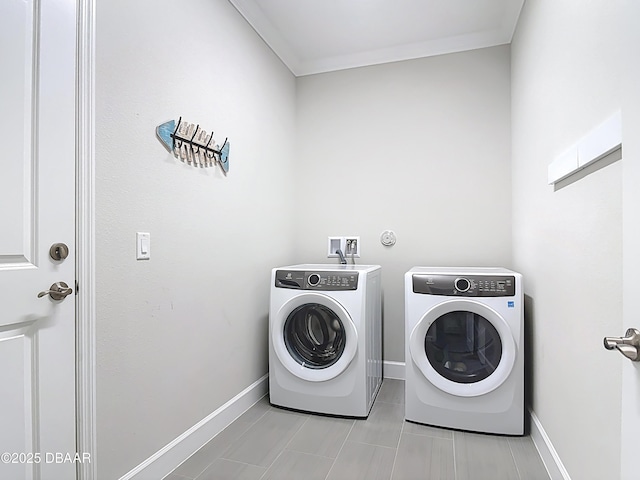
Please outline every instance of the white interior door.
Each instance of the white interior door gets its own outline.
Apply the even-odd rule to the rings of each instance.
[[[640,329],[640,312],[637,299],[638,275],[640,271],[640,61],[640,30],[637,26],[637,21],[640,16],[640,3],[636,0],[624,0],[623,5],[623,51],[621,72],[622,76],[623,162],[623,304],[624,319],[623,334],[628,327]],[[622,424],[622,459],[621,470],[623,480],[640,479],[640,467],[637,462],[640,455],[640,443],[637,436],[640,431],[640,362],[623,361]]]
[[[39,292],[46,291],[57,282],[65,282],[75,291],[75,94],[76,0],[1,0],[0,5],[0,62],[2,69],[0,96],[0,144],[2,148],[0,181],[0,323],[0,478],[16,480],[27,479],[64,480],[76,478],[75,405],[75,294],[56,301],[48,294],[38,297]],[[68,257],[60,261],[50,258],[50,247],[56,243],[65,243],[69,250]]]

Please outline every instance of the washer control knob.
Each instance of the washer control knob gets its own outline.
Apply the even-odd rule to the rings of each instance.
[[[309,285],[313,286],[317,286],[318,285],[320,281],[320,277],[319,275],[314,273],[314,274],[309,275],[308,280]]]
[[[454,282],[454,286],[456,290],[463,293],[468,291],[470,289],[471,285],[470,281],[465,278],[461,277],[456,279]]]

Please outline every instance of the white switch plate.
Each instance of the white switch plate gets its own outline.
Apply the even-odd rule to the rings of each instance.
[[[144,232],[136,232],[136,256],[137,260],[145,260],[150,259],[150,233]]]

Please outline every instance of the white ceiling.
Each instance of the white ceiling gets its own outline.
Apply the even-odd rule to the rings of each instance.
[[[296,76],[430,56],[510,43],[524,0],[229,0]]]

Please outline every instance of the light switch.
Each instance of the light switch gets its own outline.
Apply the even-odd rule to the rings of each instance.
[[[137,232],[136,234],[137,256],[136,255],[137,260],[141,260],[150,259],[150,233],[142,232]]]

